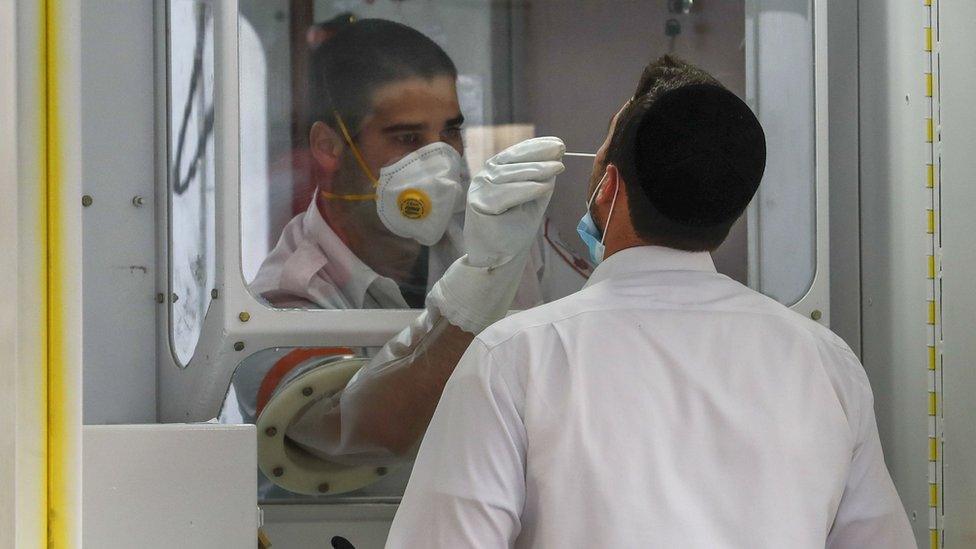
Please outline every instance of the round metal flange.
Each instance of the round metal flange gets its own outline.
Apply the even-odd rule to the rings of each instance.
[[[346,358],[336,360],[330,357],[309,368],[304,368],[300,374],[289,380],[284,380],[269,400],[257,420],[258,444],[258,465],[262,472],[274,483],[291,492],[310,495],[339,494],[359,489],[375,482],[388,474],[389,468],[370,466],[351,466],[328,461],[306,451],[285,437],[285,432],[298,413],[317,398],[327,398],[343,389],[357,372],[368,363],[368,358]]]

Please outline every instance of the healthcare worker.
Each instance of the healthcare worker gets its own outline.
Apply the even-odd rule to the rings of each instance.
[[[666,56],[647,67],[633,97],[617,112],[595,162],[580,232],[598,266],[584,289],[570,297],[509,317],[482,332],[467,351],[449,381],[426,434],[389,538],[387,547],[485,547],[902,548],[915,547],[912,532],[884,462],[873,409],[872,393],[862,365],[844,342],[822,326],[716,272],[709,253],[720,245],[757,190],[765,165],[765,139],[757,118],[741,100],[699,69]]]
[[[455,86],[456,68],[443,50],[420,32],[389,20],[357,20],[339,29],[313,56],[310,73],[311,120],[309,138],[318,191],[305,212],[289,222],[249,289],[275,306],[345,309],[424,308],[417,320],[379,351],[342,392],[316,401],[291,421],[285,436],[311,454],[330,461],[353,465],[403,459],[415,450],[450,373],[475,334],[508,312],[518,292],[528,289],[530,305],[539,303],[537,272],[526,267],[558,174],[562,171],[563,142],[555,138],[532,138],[495,155],[469,184],[462,156],[461,115]],[[236,373],[222,413],[222,421],[254,421],[278,385],[288,383],[290,372],[281,370],[298,364],[290,355],[261,364],[249,364]]]

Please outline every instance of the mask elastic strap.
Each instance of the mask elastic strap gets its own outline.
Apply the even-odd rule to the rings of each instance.
[[[360,152],[358,148],[353,141],[350,133],[341,116],[337,111],[333,111],[334,115],[345,140],[349,146],[357,163],[363,172],[370,180],[375,189],[378,185],[378,181],[373,175]],[[368,201],[376,199],[376,193],[366,194],[337,194],[325,191],[319,191],[323,198],[334,200],[359,201]]]
[[[605,181],[606,173],[598,185],[589,198],[586,203],[586,208],[588,212],[591,207],[593,202],[600,189]]]
[[[608,219],[601,238],[601,244],[603,244],[605,240],[614,211],[615,205],[619,190],[619,182],[615,189],[614,197],[611,204],[611,209],[608,215]]]
[[[369,194],[337,194],[325,191],[320,191],[320,194],[323,198],[331,200],[360,201],[370,201],[375,200],[377,195],[375,193]]]

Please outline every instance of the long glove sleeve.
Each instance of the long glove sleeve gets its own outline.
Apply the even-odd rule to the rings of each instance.
[[[554,186],[555,177],[564,169],[561,160],[565,147],[558,138],[531,138],[500,153],[487,162],[484,170],[471,181],[465,214],[464,239],[465,254],[453,263],[427,295],[425,311],[386,345],[341,392],[331,398],[316,401],[303,410],[287,430],[287,436],[310,453],[327,460],[356,465],[385,462],[411,455],[422,437],[445,384],[475,334],[505,315],[518,289],[532,243],[539,230]]]

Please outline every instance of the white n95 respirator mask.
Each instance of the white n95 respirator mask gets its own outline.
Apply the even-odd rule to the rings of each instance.
[[[465,209],[465,189],[462,183],[463,171],[463,161],[461,155],[451,146],[443,142],[436,142],[425,146],[405,156],[396,162],[381,169],[378,178],[374,177],[351,137],[341,118],[337,115],[340,127],[348,144],[361,169],[373,183],[375,192],[371,194],[353,195],[344,195],[322,192],[322,196],[327,199],[350,200],[374,200],[380,220],[388,230],[401,237],[412,239],[426,246],[432,246],[442,238],[454,214]]]
[[[430,246],[436,244],[443,236],[453,215],[464,208],[464,189],[461,183],[461,157],[453,147],[442,142],[436,142],[419,149],[393,164],[381,169],[376,191],[376,204],[379,217],[388,229],[399,236],[413,239],[424,245]]]

